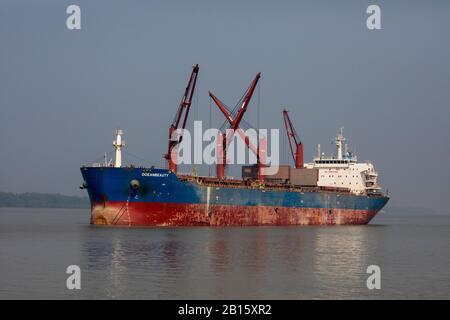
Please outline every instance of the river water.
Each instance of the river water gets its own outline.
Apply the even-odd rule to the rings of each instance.
[[[395,216],[382,212],[368,226],[211,228],[205,227],[183,228],[111,228],[89,226],[89,210],[0,208],[0,299],[264,299],[413,299],[450,298],[450,217],[426,215],[410,217],[406,214]],[[66,270],[69,265],[78,265],[81,271],[81,290],[68,290],[66,286]],[[368,290],[366,283],[368,265],[379,265],[381,273],[381,289]]]

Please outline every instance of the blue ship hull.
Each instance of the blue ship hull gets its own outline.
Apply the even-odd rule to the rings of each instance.
[[[91,224],[151,226],[181,226],[204,225],[212,226],[277,225],[303,225],[366,224],[383,208],[389,198],[383,194],[365,195],[355,195],[348,192],[343,192],[313,188],[294,189],[289,187],[248,185],[243,182],[227,183],[213,182],[192,177],[180,177],[170,171],[162,169],[145,168],[82,167],[81,170],[90,199],[92,208]]]

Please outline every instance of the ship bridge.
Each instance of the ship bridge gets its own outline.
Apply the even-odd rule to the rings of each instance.
[[[348,145],[344,144],[345,140],[342,127],[335,139],[337,151],[337,156],[327,156],[320,151],[320,145],[318,145],[317,154],[312,163],[305,164],[305,168],[319,169],[318,180],[318,186],[347,188],[356,194],[360,194],[378,192],[381,188],[377,182],[378,175],[374,169],[373,164],[369,162],[358,163],[356,155],[348,150]]]

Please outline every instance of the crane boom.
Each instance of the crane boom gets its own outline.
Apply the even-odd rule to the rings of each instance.
[[[291,121],[287,110],[283,110],[283,114],[284,122],[289,143],[291,154],[296,168],[303,168],[304,164],[303,155],[303,145]],[[293,150],[295,145],[295,151]]]
[[[261,73],[258,73],[252,82],[244,98],[238,113],[231,127],[234,131],[238,127],[247,109],[249,103],[251,99],[257,84],[261,76]]]
[[[218,159],[217,170],[217,175],[219,179],[223,179],[226,163],[226,149],[228,145],[231,141],[235,132],[238,132],[239,134],[244,140],[246,144],[252,151],[256,153],[258,159],[259,157],[257,148],[252,145],[249,140],[242,131],[239,127],[240,123],[241,122],[246,111],[258,82],[261,76],[261,73],[258,73],[255,77],[247,90],[237,113],[234,119],[223,103],[213,94],[210,91],[209,94],[212,99],[224,115],[230,125],[231,130],[228,135],[221,133],[221,138],[225,140],[225,142],[220,144],[220,148],[222,148],[220,155],[223,159]]]
[[[227,109],[224,103],[219,100],[212,92],[209,92],[209,94],[212,99],[218,107],[225,117],[228,122],[230,126],[233,126],[235,120],[233,118],[231,114]],[[257,156],[258,156],[257,151],[257,147],[256,147],[250,142],[248,137],[245,134],[242,129],[238,126],[237,126],[235,131],[234,132],[234,133],[238,133],[239,135],[243,140],[246,144],[249,149]],[[231,142],[231,138],[227,138],[227,145]]]
[[[169,171],[170,170],[176,173],[177,171],[177,166],[175,162],[175,158],[176,154],[174,149],[182,140],[183,136],[183,132],[186,127],[186,125],[196,85],[199,69],[198,64],[194,65],[186,88],[185,89],[184,94],[180,103],[176,114],[175,115],[174,119],[169,128],[168,151],[165,157],[168,162]],[[182,131],[176,134],[174,133],[179,129]],[[182,124],[180,128],[180,123]]]

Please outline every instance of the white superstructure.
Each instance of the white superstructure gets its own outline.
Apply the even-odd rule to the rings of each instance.
[[[378,175],[374,168],[373,164],[369,162],[362,163],[358,163],[355,155],[348,151],[348,146],[344,144],[345,138],[341,127],[335,140],[337,151],[337,156],[326,156],[320,153],[320,145],[318,145],[318,155],[314,158],[312,163],[306,163],[304,167],[312,169],[318,169],[318,186],[333,187],[348,188],[354,193],[359,194],[375,192],[381,189],[377,182]]]

